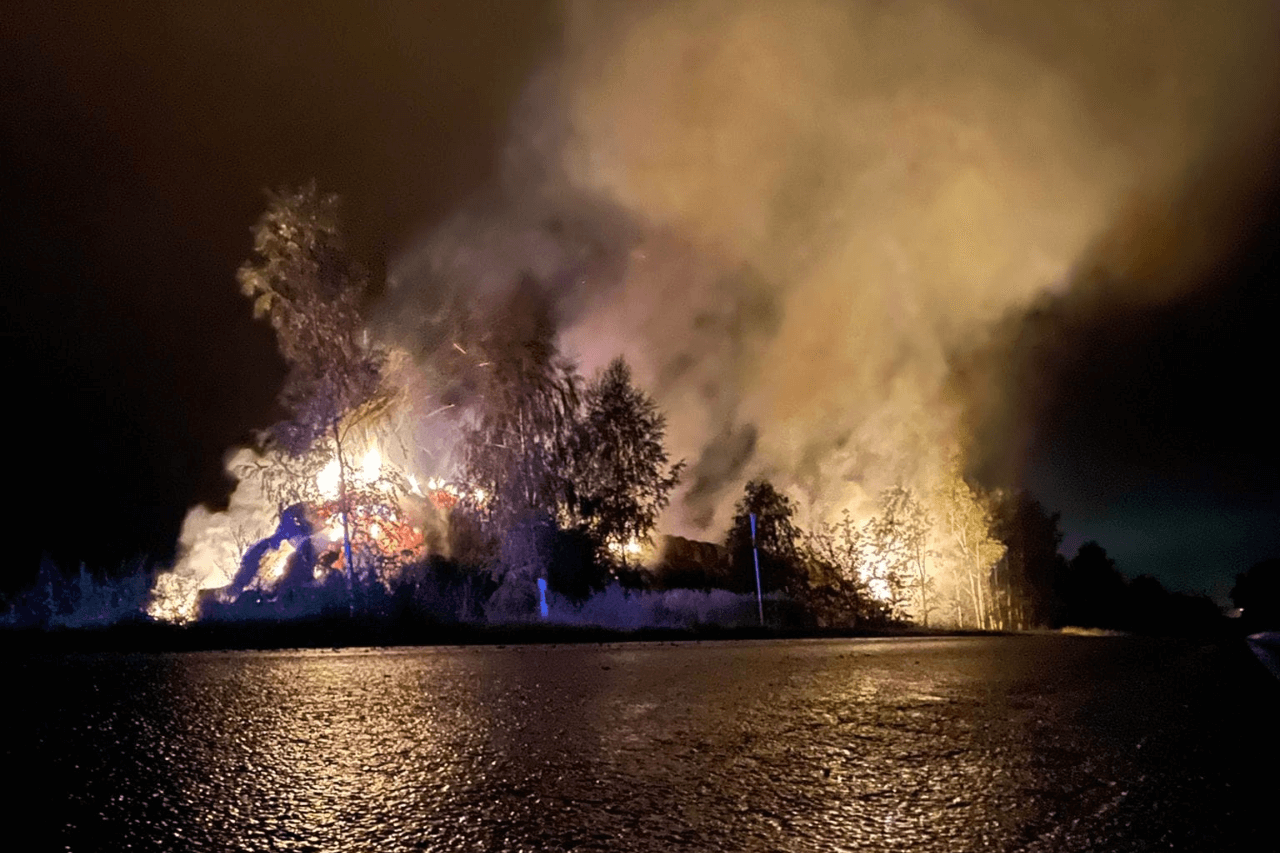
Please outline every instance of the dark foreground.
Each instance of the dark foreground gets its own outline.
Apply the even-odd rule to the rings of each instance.
[[[7,655],[3,767],[18,792],[3,803],[6,829],[51,849],[296,850],[1161,850],[1274,850],[1278,833],[1274,807],[1280,690],[1239,644],[1208,647],[1124,638],[1018,637],[444,648],[426,650]]]

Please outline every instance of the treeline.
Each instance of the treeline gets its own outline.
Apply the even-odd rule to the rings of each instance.
[[[818,628],[900,624],[996,631],[1069,626],[1165,633],[1196,632],[1217,619],[1217,608],[1207,598],[1167,592],[1151,577],[1126,581],[1100,546],[1089,542],[1071,559],[1062,558],[1060,519],[1026,493],[987,492],[967,482],[956,462],[925,491],[897,485],[874,496],[870,510],[801,528],[792,499],[765,479],[748,482],[722,541],[654,540],[655,526],[684,470],[664,448],[666,419],[620,358],[588,380],[557,351],[551,306],[537,282],[524,278],[494,305],[444,300],[439,315],[406,350],[383,348],[366,331],[367,274],[344,250],[337,199],[310,186],[273,195],[254,229],[254,253],[237,274],[255,315],[270,322],[289,371],[279,400],[289,416],[261,435],[255,463],[242,470],[278,508],[278,531],[227,549],[229,587],[200,593],[194,579],[176,573],[135,572],[134,580],[98,578],[84,570],[71,579],[45,564],[35,587],[9,604],[10,624],[76,626],[116,621],[143,612],[164,620],[365,616],[443,624],[537,620],[547,594],[574,607],[611,586],[643,592],[683,590],[736,593],[747,605],[759,591],[771,625]],[[448,410],[456,440],[457,482],[422,484],[381,457],[407,419],[409,433]],[[145,576],[151,587],[141,596],[136,578]]]
[[[755,591],[755,554],[759,555],[763,591],[781,592],[803,605],[803,611],[816,625],[903,622],[926,624],[922,608],[927,608],[933,624],[962,629],[1001,630],[1078,627],[1159,635],[1203,635],[1223,628],[1220,607],[1205,595],[1167,591],[1153,576],[1127,579],[1099,543],[1087,542],[1070,559],[1059,553],[1063,538],[1059,517],[1026,492],[1000,492],[984,495],[974,528],[966,528],[946,519],[940,525],[908,489],[894,488],[881,497],[882,513],[857,525],[846,513],[840,521],[811,532],[798,528],[794,505],[766,481],[748,483],[724,546],[672,539],[665,558],[655,563],[645,581],[653,588],[725,588],[741,592]],[[1270,561],[1239,577],[1233,599],[1250,599],[1254,616],[1249,625],[1278,624],[1277,561]],[[957,566],[946,563],[948,539],[962,556],[976,557]],[[749,516],[757,515],[756,550],[753,554]],[[959,507],[969,507],[978,490],[971,490]]]
[[[718,602],[737,607],[735,624],[754,624],[757,556],[767,624],[774,628],[876,628],[921,621],[911,611],[920,577],[882,558],[867,576],[858,573],[860,555],[840,549],[884,524],[884,518],[825,527],[816,537],[797,526],[792,502],[763,480],[747,485],[731,528],[720,544],[660,536],[656,556],[642,561],[598,549],[583,530],[558,526],[549,516],[480,536],[474,509],[456,505],[447,511],[458,539],[473,538],[472,548],[447,557],[437,553],[408,563],[392,576],[365,572],[352,590],[334,573],[323,583],[283,583],[273,590],[247,590],[233,599],[210,591],[202,602],[206,621],[344,619],[353,616],[367,625],[426,627],[538,621],[538,578],[544,578],[554,601],[577,605],[612,585],[637,595],[687,592],[739,594]],[[946,606],[962,606],[934,585],[935,625],[996,630],[1072,626],[1168,636],[1207,635],[1225,627],[1218,607],[1205,596],[1170,592],[1152,577],[1125,578],[1101,545],[1088,541],[1069,560],[1057,552],[1062,538],[1057,518],[1026,493],[1001,497],[992,511],[1003,554],[980,577],[988,604],[988,626],[942,620]],[[0,623],[23,628],[91,628],[145,621],[156,573],[142,562],[105,576],[83,567],[68,575],[46,558],[32,587],[2,603]],[[1237,625],[1249,631],[1280,627],[1280,561],[1271,560],[1239,575],[1231,597],[1244,612]],[[299,563],[294,578],[306,576],[312,567]],[[750,515],[757,516],[753,543]]]

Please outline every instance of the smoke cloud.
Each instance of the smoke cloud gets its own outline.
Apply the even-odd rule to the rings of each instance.
[[[1276,11],[1269,3],[1190,4],[1137,0],[1128,3],[862,2],[705,0],[691,3],[566,3],[561,51],[531,83],[514,117],[500,181],[405,249],[392,263],[378,331],[417,358],[424,409],[466,402],[458,353],[480,339],[500,347],[512,293],[550,318],[547,332],[588,374],[621,353],[667,414],[669,448],[691,468],[662,526],[669,532],[718,539],[746,479],[766,475],[817,517],[867,508],[868,498],[893,482],[925,487],[940,479],[953,455],[1001,435],[969,436],[966,410],[995,393],[983,377],[955,381],[960,360],[1040,299],[1071,293],[1087,268],[1123,267],[1152,252],[1148,213],[1176,202],[1199,169],[1212,169],[1257,136],[1274,102]],[[1186,269],[1145,277],[1142,299],[1159,299],[1187,278]]]

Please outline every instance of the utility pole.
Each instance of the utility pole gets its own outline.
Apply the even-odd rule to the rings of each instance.
[[[750,521],[755,572],[760,627],[764,626],[762,595],[758,551],[756,540],[757,521],[757,517],[755,513],[750,513]]]
[[[349,522],[350,509],[348,502],[346,483],[345,465],[342,453],[342,438],[339,428],[339,418],[335,418],[332,427],[335,443],[339,474],[339,506],[342,516],[343,544],[349,600],[349,614],[354,616],[355,606],[355,587],[354,564]]]

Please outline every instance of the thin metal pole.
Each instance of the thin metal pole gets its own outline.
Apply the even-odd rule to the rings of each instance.
[[[756,541],[757,518],[755,513],[750,513],[750,520],[756,581],[759,617],[760,626],[764,626],[762,595],[758,551]]]
[[[335,418],[332,425],[335,440],[336,456],[339,467],[339,505],[342,515],[343,544],[349,600],[349,613],[354,616],[355,604],[354,598],[355,592],[353,550],[352,548],[349,524],[349,507],[347,501],[347,495],[345,471],[345,465],[342,452],[342,440],[339,428],[339,419]]]

